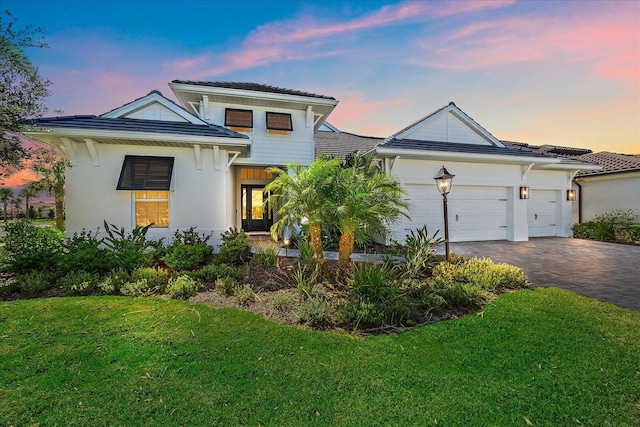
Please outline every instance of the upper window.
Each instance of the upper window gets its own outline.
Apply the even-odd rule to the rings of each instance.
[[[227,108],[225,111],[225,127],[231,128],[233,130],[250,130],[253,126],[253,113],[251,110],[231,109]]]
[[[134,156],[126,154],[117,186],[117,190],[163,190],[168,191],[170,187],[174,158],[170,157]]]
[[[291,114],[286,113],[282,113],[266,112],[266,124],[267,130],[284,131],[293,131]]]

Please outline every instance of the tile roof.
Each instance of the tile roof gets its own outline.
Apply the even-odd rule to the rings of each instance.
[[[43,118],[30,122],[30,124],[42,127],[55,128],[66,128],[94,130],[122,131],[169,134],[177,134],[210,137],[219,137],[248,139],[248,136],[230,130],[220,126],[210,124],[203,125],[180,122],[123,118],[110,118],[98,117],[94,115],[77,115],[59,117]]]
[[[346,132],[323,131],[319,131],[314,134],[315,150],[315,157],[319,157],[323,154],[327,153],[339,158],[344,159],[347,155],[356,151],[366,152],[372,149],[379,143],[383,141],[383,138],[376,137],[362,136]]]
[[[583,148],[561,146],[544,144],[539,146],[531,145],[527,143],[514,141],[505,141],[501,141],[504,145],[509,147],[541,152],[543,153],[556,154],[564,156],[578,156],[586,154],[592,153],[592,150]]]
[[[256,91],[280,94],[301,96],[317,98],[335,100],[335,98],[323,95],[289,89],[263,84],[247,82],[231,82],[209,81],[176,80],[175,80],[171,83],[214,87],[232,89]]]
[[[585,154],[577,157],[577,159],[594,163],[602,166],[602,169],[594,171],[583,171],[578,174],[577,177],[611,174],[629,172],[640,172],[640,156],[614,153],[608,152],[598,152],[600,153]]]

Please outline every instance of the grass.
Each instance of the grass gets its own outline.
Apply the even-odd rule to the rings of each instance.
[[[246,312],[158,299],[111,297],[56,298],[0,302],[0,425],[60,425],[71,426],[116,425],[421,425],[528,425],[541,426],[576,425],[611,426],[640,425],[640,314],[554,288],[540,288],[503,294],[481,312],[451,321],[441,322],[398,335],[364,338],[281,326]]]

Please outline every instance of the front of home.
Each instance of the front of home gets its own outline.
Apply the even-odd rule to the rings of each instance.
[[[442,198],[433,178],[444,164],[455,176],[449,200],[450,235],[451,241],[494,240],[520,241],[539,236],[570,236],[572,202],[566,198],[573,178],[578,171],[596,169],[589,163],[505,146],[455,105],[451,103],[385,139],[373,138],[344,133],[323,122],[339,102],[332,97],[253,83],[175,81],[170,86],[181,105],[176,104],[156,91],[99,116],[73,116],[41,119],[27,135],[61,149],[72,164],[67,173],[66,206],[67,234],[96,229],[105,221],[128,229],[153,223],[148,235],[152,238],[170,238],[176,230],[195,227],[200,231],[218,236],[229,227],[237,227],[249,232],[269,230],[275,219],[275,212],[265,202],[264,187],[273,178],[266,168],[273,166],[284,168],[292,162],[308,165],[317,156],[325,152],[341,156],[358,148],[379,159],[385,170],[396,175],[406,192],[411,209],[410,217],[390,226],[390,237],[401,240],[408,231],[425,225],[433,232],[443,228]]]

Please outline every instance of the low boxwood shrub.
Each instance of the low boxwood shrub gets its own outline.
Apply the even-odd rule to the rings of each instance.
[[[123,295],[132,296],[146,296],[154,294],[164,294],[169,281],[169,272],[163,269],[148,267],[142,267],[133,271],[132,275],[132,281],[122,285],[120,291]]]
[[[199,287],[199,283],[192,278],[187,275],[183,274],[170,280],[169,284],[167,287],[166,292],[171,298],[180,299],[186,299],[196,294]]]
[[[526,287],[528,283],[527,275],[520,268],[505,264],[496,264],[488,258],[472,258],[458,263],[451,263],[443,262],[434,267],[432,271],[432,276],[436,282],[469,284],[479,286],[482,290],[494,291],[499,288],[505,288],[516,289]]]
[[[596,216],[593,220],[573,225],[572,229],[574,237],[579,238],[592,239],[602,241],[629,243],[637,242],[640,238],[640,234],[637,227],[632,223],[638,219],[638,214],[632,210],[616,210]]]
[[[218,278],[230,277],[236,280],[240,280],[246,276],[248,269],[246,268],[239,268],[231,265],[223,264],[209,264],[200,269],[187,273],[195,279],[204,282],[215,282]]]
[[[477,305],[479,303],[484,292],[482,288],[477,284],[467,283],[461,283],[436,277],[433,282],[434,293],[441,298],[444,306],[451,307],[465,307]]]
[[[132,276],[125,270],[121,268],[110,271],[98,284],[97,287],[100,292],[104,294],[116,294],[120,293],[120,289],[126,284],[132,281]]]
[[[178,270],[189,270],[201,265],[205,264],[210,261],[212,257],[213,249],[207,242],[211,238],[211,234],[207,235],[203,234],[201,235],[196,232],[194,227],[188,229],[176,231],[171,244],[166,247],[166,254],[162,259],[168,267]]]
[[[19,286],[21,292],[29,295],[38,294],[56,287],[56,281],[57,277],[52,277],[51,274],[41,271],[31,271],[16,277],[16,282]]]
[[[237,286],[237,282],[235,278],[227,276],[225,277],[221,277],[215,280],[215,289],[220,292],[228,296],[232,295]]]

